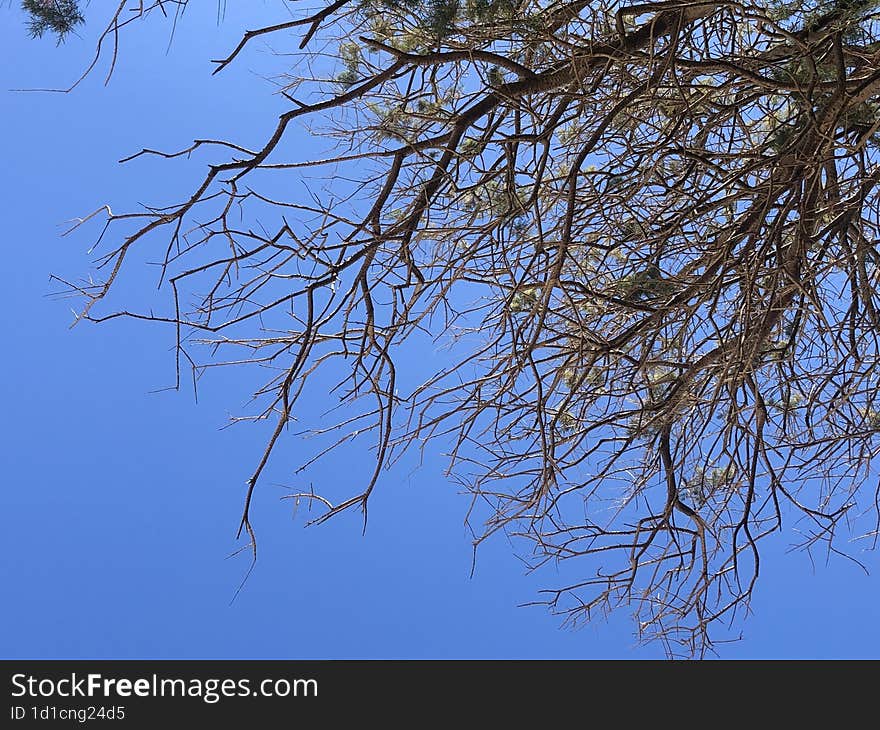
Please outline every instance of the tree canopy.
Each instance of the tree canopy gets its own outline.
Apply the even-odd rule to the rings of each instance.
[[[247,148],[233,140],[198,139],[181,150],[138,152],[175,158],[208,149],[215,159],[188,197],[126,214],[103,208],[102,255],[88,283],[63,282],[85,299],[79,317],[96,322],[123,316],[163,323],[176,333],[178,372],[224,361],[260,376],[254,418],[272,420],[275,429],[249,477],[241,528],[256,546],[249,510],[269,457],[284,458],[284,441],[300,431],[302,393],[325,388],[336,407],[320,425],[316,460],[367,440],[373,464],[355,493],[294,488],[297,497],[322,510],[315,522],[367,505],[386,468],[409,449],[448,450],[450,479],[470,491],[475,544],[500,531],[516,536],[532,564],[572,561],[583,579],[551,588],[542,601],[574,623],[617,608],[632,611],[639,637],[663,642],[670,654],[701,655],[744,616],[759,575],[762,540],[785,529],[806,549],[853,553],[840,542],[859,536],[858,547],[875,547],[880,521],[876,461],[880,428],[878,192],[880,181],[880,13],[874,0],[762,2],[586,2],[582,0],[337,0],[246,33],[215,65],[215,74],[241,59],[256,39],[273,44],[287,65],[278,90],[287,106],[260,147]],[[116,280],[132,250],[146,246],[162,256],[160,295],[143,310],[128,309]],[[117,32],[141,17],[182,12],[187,0],[120,3],[105,28],[95,61],[116,57]],[[33,32],[65,35],[83,19],[76,2],[25,1]],[[327,180],[309,203],[280,197],[278,181],[307,174]],[[316,158],[285,144],[293,128],[303,122],[333,150]],[[414,383],[412,353],[446,347],[433,370]]]

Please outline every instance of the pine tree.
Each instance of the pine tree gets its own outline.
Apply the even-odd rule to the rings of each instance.
[[[77,0],[22,0],[22,7],[30,16],[28,23],[30,35],[35,38],[41,37],[48,31],[56,33],[59,44],[78,25],[84,22],[84,18],[80,10]]]
[[[376,461],[360,484],[323,484],[321,521],[351,509],[364,509],[383,473],[406,452],[454,442],[449,472],[473,494],[476,543],[503,530],[532,543],[531,566],[566,561],[578,575],[546,593],[548,606],[574,623],[625,606],[633,610],[640,639],[660,639],[671,654],[702,655],[748,611],[764,539],[801,517],[806,550],[823,541],[836,553],[845,533],[875,537],[880,503],[874,478],[880,458],[880,0],[772,0],[766,3],[584,3],[579,0],[326,0],[324,10],[248,32],[216,70],[226,68],[256,37],[291,43],[289,30],[309,28],[284,57],[288,108],[260,148],[203,139],[191,146],[229,147],[229,160],[208,167],[200,184],[176,204],[135,215],[111,213],[101,237],[117,241],[99,262],[103,279],[69,288],[83,297],[79,318],[98,321],[125,316],[176,324],[178,363],[190,362],[195,341],[214,344],[208,364],[273,365],[270,379],[254,387],[261,402],[252,419],[277,418],[276,429],[250,475],[240,528],[253,541],[250,506],[293,421],[313,417],[303,393],[326,384],[314,372],[337,363],[339,408],[313,419],[312,434],[340,439],[296,469],[298,481],[321,458],[369,437]],[[111,304],[118,273],[164,229],[166,316]],[[256,192],[266,167],[289,172],[332,164],[325,197],[277,200]],[[75,2],[30,1],[34,36],[50,29],[62,36],[81,21]],[[326,157],[286,159],[302,120],[338,145]],[[108,20],[108,34],[154,6],[128,0]],[[425,335],[451,343],[443,365],[424,356]],[[275,209],[269,231],[242,224],[239,215],[268,220],[265,205]],[[204,235],[173,256],[184,229]]]

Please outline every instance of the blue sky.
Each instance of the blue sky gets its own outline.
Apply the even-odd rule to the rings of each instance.
[[[90,56],[104,3],[90,3],[88,27],[57,49],[52,39],[31,41],[15,4],[0,4],[0,87],[4,174],[0,180],[6,247],[0,319],[5,342],[0,391],[6,412],[0,434],[3,483],[2,580],[8,595],[1,608],[0,657],[18,658],[660,658],[660,646],[637,647],[626,611],[573,632],[540,608],[519,608],[552,582],[552,573],[528,576],[502,537],[484,546],[472,579],[469,535],[462,524],[468,501],[441,475],[442,461],[430,458],[419,471],[394,473],[385,479],[372,505],[366,536],[356,515],[308,529],[280,498],[304,445],[288,439],[257,496],[254,519],[260,538],[260,561],[241,594],[230,602],[248,564],[246,557],[231,558],[246,479],[268,435],[265,426],[223,427],[248,399],[248,383],[231,370],[212,372],[203,379],[196,404],[190,392],[153,392],[173,382],[173,343],[167,331],[124,321],[70,328],[72,301],[51,297],[50,272],[75,279],[90,270],[89,235],[60,238],[65,222],[108,203],[117,211],[145,203],[170,203],[203,171],[198,162],[171,166],[148,160],[121,166],[115,161],[145,146],[168,149],[185,146],[195,137],[225,137],[249,145],[264,136],[282,105],[262,76],[279,65],[260,45],[216,78],[208,61],[231,49],[244,28],[288,18],[280,1],[234,3],[218,27],[214,2],[193,3],[168,47],[170,25],[157,17],[124,35],[116,74],[106,88],[101,68],[72,94],[18,93],[8,89],[65,86],[78,75]],[[878,556],[861,556],[874,573],[869,577],[843,558],[812,566],[806,555],[786,553],[790,534],[770,541],[743,641],[721,648],[723,658],[878,657],[880,644],[876,623]],[[155,271],[143,265],[124,286],[151,284]],[[325,478],[341,478],[352,465],[328,464]]]

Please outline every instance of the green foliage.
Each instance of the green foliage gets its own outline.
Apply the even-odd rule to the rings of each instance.
[[[525,205],[530,195],[530,185],[518,185],[512,190],[501,182],[493,179],[486,182],[474,188],[462,197],[461,206],[463,210],[476,213],[483,217],[497,220],[501,224],[511,225],[514,230],[524,230],[528,221],[524,219]]]
[[[527,28],[533,33],[541,28],[534,19],[520,12],[517,0],[361,0],[361,11],[373,18],[375,37],[387,41],[392,41],[396,47],[409,51],[417,50],[404,40],[407,36],[411,42],[413,34],[388,19],[389,11],[410,20],[417,31],[425,36],[426,45],[443,40],[455,34],[457,23],[464,26],[483,25],[491,26],[500,23],[516,23],[518,27]],[[411,47],[403,48],[402,41]]]
[[[778,21],[791,21],[796,24],[802,24],[808,28],[827,27],[827,24],[833,23],[837,29],[844,29],[860,19],[868,12],[876,8],[879,0],[833,0],[829,1],[801,0],[781,0],[770,4],[768,16]]]
[[[444,104],[448,99],[422,98],[408,103],[386,103],[366,102],[365,107],[375,118],[375,123],[372,127],[376,140],[382,142],[391,140],[408,141],[418,134],[418,130],[439,120],[445,120],[449,115],[444,109]],[[339,84],[354,78],[351,83],[361,79],[354,67],[350,67],[335,79]]]
[[[395,140],[404,141],[408,139],[410,131],[408,122],[411,118],[401,106],[368,105],[368,108],[376,114],[378,123],[376,127],[376,136],[379,141]]]
[[[633,219],[623,222],[620,226],[619,232],[621,241],[640,240],[644,239],[650,232],[649,228],[641,221],[637,219]]]
[[[353,85],[359,81],[361,77],[360,70],[360,65],[362,61],[361,48],[357,43],[349,42],[343,42],[339,48],[339,57],[345,67],[344,70],[337,75],[335,80],[345,89]]]
[[[797,140],[800,133],[805,129],[806,125],[805,118],[800,116],[780,124],[776,128],[772,129],[767,139],[767,143],[772,150],[778,153],[781,153]]]
[[[761,351],[761,355],[766,362],[778,362],[786,359],[789,353],[790,342],[785,339],[779,339],[768,342],[766,347]]]
[[[569,390],[573,391],[581,389],[589,389],[598,391],[604,385],[605,379],[605,371],[600,367],[593,366],[589,370],[584,371],[571,367],[565,368],[562,373],[563,381]]]
[[[880,412],[872,408],[863,408],[859,410],[861,415],[867,428],[871,430],[880,430]]]
[[[368,13],[381,15],[383,11],[394,11],[404,13],[415,12],[422,5],[422,0],[362,0],[361,7]]]
[[[465,0],[464,13],[465,17],[473,22],[488,23],[499,20],[505,20],[515,17],[517,5],[513,0]]]
[[[482,150],[483,146],[477,138],[473,137],[468,137],[459,145],[458,153],[465,158],[471,158],[477,156]]]
[[[724,467],[705,468],[700,466],[694,468],[692,477],[681,485],[679,490],[680,498],[690,501],[693,507],[698,509],[704,505],[713,494],[720,489],[729,488],[735,478],[736,470],[732,463]]]
[[[430,32],[432,36],[439,40],[451,35],[454,29],[454,23],[459,5],[458,0],[427,0],[421,19],[423,28]]]
[[[768,407],[785,414],[795,414],[797,410],[803,407],[805,402],[803,397],[797,393],[790,393],[777,400],[769,400],[765,403]]]
[[[361,9],[369,16],[374,16],[381,19],[378,24],[379,35],[389,40],[393,38],[391,27],[383,18],[383,14],[389,11],[411,17],[418,29],[423,31],[434,40],[442,40],[453,33],[455,20],[459,12],[459,0],[362,0]]]
[[[568,411],[562,411],[554,415],[556,416],[557,430],[563,435],[570,435],[575,433],[579,427],[579,423],[576,417]]]
[[[494,88],[503,85],[505,81],[504,72],[498,66],[492,66],[489,70],[487,77],[487,82],[489,86]]]
[[[29,15],[28,26],[30,35],[35,38],[41,37],[48,31],[55,33],[58,37],[59,44],[78,25],[84,22],[84,16],[81,14],[77,0],[23,0],[22,7]]]
[[[795,143],[809,122],[831,97],[831,93],[810,93],[808,100],[806,90],[812,89],[816,82],[829,82],[837,80],[839,71],[834,55],[797,59],[771,71],[770,75],[776,80],[788,84],[796,84],[805,91],[791,95],[787,108],[776,114],[778,124],[770,130],[767,140],[768,146],[778,153]],[[788,20],[813,32],[820,29],[841,31],[844,44],[865,45],[864,52],[871,53],[876,50],[876,43],[869,43],[865,37],[864,19],[867,13],[876,9],[880,0],[838,0],[834,2],[809,2],[795,0],[773,4],[773,15],[780,20]],[[876,103],[865,102],[845,113],[838,121],[838,127],[848,133],[860,135],[868,133],[880,118]],[[874,144],[880,143],[880,137],[872,135],[869,141]]]
[[[652,262],[639,271],[622,277],[617,283],[615,288],[621,298],[628,301],[643,301],[658,298],[669,294],[674,290],[674,286],[662,276],[660,268]]]
[[[661,424],[659,420],[655,418],[653,419],[645,413],[637,413],[629,418],[625,425],[625,429],[630,439],[648,442],[654,441],[661,429]]]
[[[511,314],[520,314],[529,312],[538,301],[541,293],[541,286],[531,286],[516,291],[510,299],[509,310]]]

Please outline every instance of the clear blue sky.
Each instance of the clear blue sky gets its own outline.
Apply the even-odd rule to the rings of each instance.
[[[118,68],[109,88],[102,85],[104,65],[73,94],[13,93],[8,89],[65,86],[86,64],[105,3],[92,2],[83,35],[56,49],[53,39],[31,41],[20,23],[19,3],[0,3],[0,128],[3,144],[0,202],[3,211],[4,279],[0,307],[3,337],[0,391],[6,414],[0,432],[3,504],[0,657],[16,658],[659,658],[660,647],[637,648],[626,612],[577,631],[566,630],[541,608],[519,608],[552,581],[552,575],[526,576],[503,538],[486,545],[470,579],[470,541],[462,523],[468,500],[442,477],[440,460],[430,460],[417,472],[391,475],[376,496],[365,537],[355,517],[308,529],[280,498],[300,453],[297,441],[287,441],[257,497],[254,519],[260,538],[260,561],[242,593],[230,604],[248,559],[230,558],[246,480],[267,436],[266,429],[248,425],[222,429],[250,392],[233,371],[208,374],[195,404],[190,392],[151,393],[174,379],[170,333],[129,321],[69,328],[72,302],[51,298],[50,272],[75,278],[89,271],[88,236],[59,237],[66,221],[108,203],[116,210],[173,201],[202,170],[198,162],[170,167],[147,161],[120,167],[115,161],[145,146],[172,149],[201,136],[222,136],[249,145],[263,137],[282,106],[260,74],[279,67],[261,45],[217,78],[207,60],[226,54],[244,28],[287,18],[281,2],[230,3],[226,19],[218,28],[214,2],[192,3],[167,53],[170,26],[157,17],[124,35]],[[743,641],[720,649],[727,658],[879,657],[877,555],[862,556],[874,573],[869,577],[842,558],[813,567],[805,554],[785,554],[791,535],[770,542]]]

